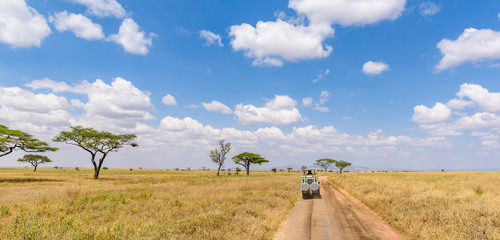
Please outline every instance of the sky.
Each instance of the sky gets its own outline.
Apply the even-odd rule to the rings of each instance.
[[[419,170],[432,169],[500,169],[500,2],[495,0],[476,1],[370,0],[257,0],[251,1],[195,0],[142,1],[124,0],[1,0],[0,5],[0,124],[27,132],[61,150],[46,154],[54,162],[46,166],[91,167],[90,155],[77,147],[51,141],[58,133],[79,125],[117,133],[135,133],[139,148],[125,147],[109,155],[104,164],[109,167],[182,168],[215,168],[209,157],[210,150],[218,148],[218,141],[222,139],[233,144],[224,168],[236,168],[230,157],[242,152],[256,152],[270,161],[259,168],[311,166],[316,159],[329,158],[348,161],[357,167]],[[25,153],[19,152],[0,158],[0,166],[25,166],[15,161]]]

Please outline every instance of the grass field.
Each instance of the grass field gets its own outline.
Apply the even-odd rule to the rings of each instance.
[[[112,170],[102,171],[99,181],[92,179],[93,171],[86,169],[79,171],[72,169],[61,170],[41,168],[36,172],[22,168],[0,168],[0,239],[271,239],[279,227],[300,197],[300,192],[296,190],[299,173],[275,173],[251,172],[250,177],[233,175],[217,177],[213,171],[120,170]]]
[[[397,230],[409,239],[500,239],[500,173],[464,173],[444,172],[442,173],[351,173],[330,175],[329,179],[359,199],[369,207]]]

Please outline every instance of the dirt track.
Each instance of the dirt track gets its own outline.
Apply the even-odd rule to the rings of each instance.
[[[287,220],[275,237],[276,240],[309,239],[373,239],[396,240],[404,238],[392,229],[389,225],[384,222],[363,204],[335,186],[325,177],[320,177],[321,187],[321,197],[317,197],[312,199],[303,199],[297,204]]]

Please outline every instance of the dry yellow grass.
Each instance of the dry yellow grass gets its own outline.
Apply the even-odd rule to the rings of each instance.
[[[300,197],[300,193],[297,189],[298,173],[273,173],[251,172],[250,177],[233,175],[217,177],[213,171],[134,170],[111,170],[103,171],[99,180],[92,179],[93,171],[86,169],[78,171],[68,169],[60,170],[41,168],[35,174],[32,170],[4,168],[0,170],[0,239],[271,239],[294,205]]]
[[[500,173],[463,173],[446,172],[442,173],[348,173],[340,175],[336,174],[329,176],[330,180],[359,199],[402,234],[411,239],[500,239]]]

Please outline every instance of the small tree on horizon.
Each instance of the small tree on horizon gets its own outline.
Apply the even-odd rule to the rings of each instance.
[[[241,173],[241,168],[237,167],[235,168],[236,174],[237,175],[239,175],[240,171]]]
[[[117,152],[122,146],[129,145],[133,147],[138,147],[138,144],[132,141],[136,138],[136,134],[114,134],[109,132],[96,130],[93,128],[87,128],[80,126],[71,126],[72,131],[61,131],[58,135],[54,137],[53,141],[58,142],[64,142],[67,144],[77,146],[90,153],[91,155],[91,161],[94,167],[94,179],[98,179],[101,168],[105,158],[111,152]],[[98,157],[98,163],[96,160]]]
[[[269,162],[269,160],[267,160],[262,157],[258,154],[246,152],[244,152],[237,155],[232,158],[235,164],[238,164],[246,168],[246,175],[249,175],[250,165],[253,164],[257,164],[261,165],[262,163]]]
[[[214,149],[210,151],[210,156],[213,162],[217,164],[218,165],[217,176],[219,176],[220,169],[221,169],[224,164],[226,158],[226,154],[231,150],[231,144],[229,143],[224,144],[225,139],[223,139],[219,141],[219,144],[220,150]]]
[[[308,168],[308,167],[304,165],[300,167],[302,168],[301,169],[302,171]]]
[[[339,174],[341,174],[344,168],[345,168],[352,165],[350,162],[344,161],[342,160],[335,163],[335,164],[339,169]]]
[[[325,173],[326,172],[328,171],[328,167],[332,164],[337,163],[337,161],[333,159],[323,158],[325,159],[319,159],[313,164],[320,167],[324,169]]]
[[[277,169],[276,168],[272,168],[271,171],[274,173],[276,173]]]
[[[27,152],[33,153],[37,152],[56,151],[60,149],[54,148],[49,146],[46,142],[41,141],[35,138],[31,134],[18,130],[9,129],[7,126],[0,124],[0,157],[7,155],[18,149]]]
[[[46,156],[45,156],[34,154],[27,154],[20,158],[16,161],[21,162],[26,162],[31,164],[34,168],[33,172],[34,171],[36,171],[39,164],[43,164],[49,162],[53,162]]]
[[[289,167],[287,168],[288,172],[292,172],[290,171],[293,170],[293,168]]]

